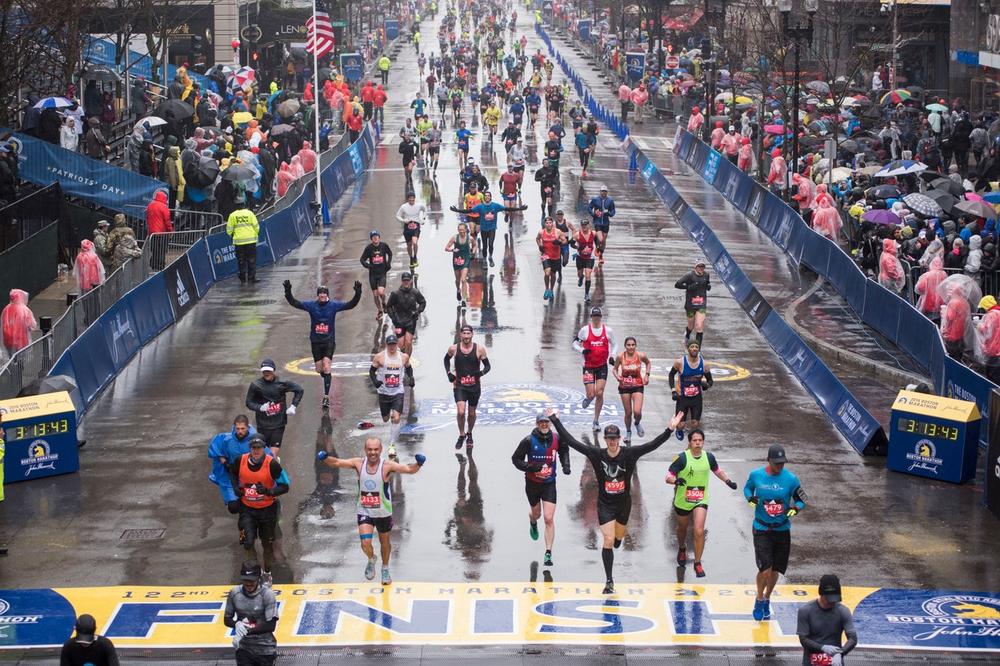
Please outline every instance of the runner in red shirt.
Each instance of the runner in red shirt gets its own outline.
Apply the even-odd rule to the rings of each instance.
[[[590,292],[591,286],[591,278],[595,263],[594,255],[595,251],[596,236],[591,227],[591,221],[588,217],[581,220],[581,227],[570,242],[576,249],[576,266],[578,274],[578,286],[584,286],[585,296],[584,302],[588,304],[591,300]]]
[[[552,300],[555,296],[553,291],[557,275],[561,267],[561,246],[568,243],[565,234],[555,227],[554,219],[546,216],[543,229],[539,231],[536,237],[536,242],[541,253],[544,272],[545,291],[542,298]]]
[[[603,313],[601,308],[596,306],[591,309],[591,324],[580,329],[574,342],[574,348],[583,354],[583,382],[587,397],[581,402],[581,408],[585,409],[595,400],[595,412],[593,426],[594,431],[599,430],[599,422],[604,400],[604,391],[608,374],[608,367],[613,364],[618,351],[616,338],[612,329],[602,324]]]

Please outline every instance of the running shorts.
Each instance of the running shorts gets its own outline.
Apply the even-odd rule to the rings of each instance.
[[[476,407],[478,404],[481,394],[481,388],[477,386],[476,388],[457,387],[453,389],[453,393],[455,402],[466,402],[469,406]]]
[[[561,259],[549,259],[545,258],[547,259],[543,259],[543,269],[554,271],[558,272],[561,268]]]
[[[609,234],[610,224],[599,224],[595,222],[592,226],[594,230],[607,234]]]
[[[357,517],[357,524],[359,525],[366,524],[374,526],[375,531],[381,534],[387,534],[392,531],[393,523],[392,516],[382,517],[374,517],[358,514]]]
[[[407,333],[415,336],[416,322],[406,323],[398,323],[394,322],[394,333],[399,337]]]
[[[247,548],[252,547],[256,540],[260,539],[261,543],[272,544],[275,540],[278,513],[278,502],[273,503],[269,506],[261,508],[249,507],[241,502],[238,524],[241,545]]]
[[[608,365],[602,365],[598,367],[594,368],[583,367],[583,384],[592,384],[599,380],[607,380],[608,374]]]
[[[311,347],[314,362],[325,358],[329,358],[333,356],[335,351],[335,341],[311,341]]]
[[[541,501],[547,502],[555,504],[557,501],[556,483],[541,483],[525,480],[525,492],[530,506],[535,506]]]
[[[381,415],[383,419],[388,418],[393,410],[400,415],[403,411],[404,393],[400,393],[391,395],[378,394],[378,402]]]
[[[587,258],[583,258],[577,255],[576,262],[576,267],[578,270],[593,269],[595,264],[595,261],[593,257]]]
[[[618,390],[619,395],[630,395],[635,393],[644,394],[644,386],[625,386],[619,383]]]
[[[696,397],[685,397],[681,396],[676,402],[676,408],[675,413],[682,412],[690,417],[691,420],[700,421],[702,414],[702,398],[700,395]]]
[[[790,551],[790,530],[773,531],[775,530],[764,531],[754,529],[753,534],[754,549],[757,567],[760,572],[769,569],[779,573],[784,574],[787,568]]]
[[[676,506],[673,507],[675,512],[678,516],[685,516],[690,515],[695,509],[704,508],[706,511],[708,508],[708,504],[699,504],[689,509],[683,509]]]
[[[281,447],[285,426],[282,426],[277,428],[269,429],[258,428],[258,434],[262,436],[269,447]]]
[[[697,313],[706,314],[708,308],[704,307],[693,309],[685,309],[686,315],[689,318],[693,318]]]
[[[369,271],[369,284],[372,290],[374,290],[380,287],[384,288],[386,285],[386,273],[381,273],[381,274]]]
[[[621,499],[612,501],[606,501],[599,496],[597,504],[598,516],[598,524],[602,525],[612,521],[615,521],[622,525],[627,525],[632,507],[630,496],[626,496]]]

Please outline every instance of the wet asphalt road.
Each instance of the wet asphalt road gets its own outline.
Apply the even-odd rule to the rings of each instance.
[[[360,455],[364,436],[354,425],[376,416],[377,404],[367,378],[368,359],[380,336],[359,258],[371,228],[379,228],[396,253],[388,284],[396,286],[406,254],[394,215],[405,194],[395,138],[387,138],[369,172],[341,201],[334,224],[276,266],[262,271],[256,288],[221,282],[178,324],[141,353],[92,408],[85,421],[88,441],[79,474],[8,487],[2,523],[10,554],[0,572],[2,588],[128,584],[201,585],[229,581],[242,558],[235,523],[207,478],[206,444],[243,409],[245,390],[263,356],[298,365],[304,375],[283,368],[279,373],[303,384],[307,397],[286,431],[283,460],[292,478],[291,493],[282,499],[283,564],[275,570],[275,582],[351,582],[363,576],[354,515],[355,475],[315,466],[316,447],[329,447],[342,457]],[[447,208],[459,201],[454,139],[444,145],[437,179],[417,171],[417,194],[434,212],[421,238],[419,285],[429,301],[416,341],[416,388],[407,398],[410,426],[398,449],[404,463],[422,451],[429,461],[418,475],[403,479],[396,498],[393,574],[397,581],[525,580],[544,548],[529,539],[522,477],[509,458],[540,404],[555,404],[564,413],[581,397],[580,362],[569,343],[586,319],[582,291],[568,273],[552,304],[542,302],[542,273],[533,239],[540,222],[538,190],[529,179],[523,196],[530,209],[515,219],[497,267],[473,266],[473,297],[466,311],[456,308],[450,259],[443,249],[458,220]],[[709,362],[728,364],[730,376],[705,395],[707,446],[740,484],[774,441],[782,442],[810,497],[810,506],[795,523],[789,582],[811,582],[829,570],[838,570],[845,585],[919,586],[985,590],[1000,589],[1000,567],[989,537],[998,525],[980,506],[973,488],[931,483],[885,472],[882,460],[863,461],[837,434],[720,284],[711,295],[704,353]],[[595,300],[620,338],[631,334],[660,367],[683,352],[683,294],[672,285],[701,254],[628,166],[616,141],[603,132],[594,167],[582,182],[567,136],[559,204],[575,222],[603,183],[617,202],[605,267],[595,277]],[[614,566],[618,581],[677,581],[671,495],[662,477],[681,444],[674,439],[640,463],[629,533]],[[581,455],[572,454],[573,475],[560,478],[553,580],[602,581],[593,474]],[[491,408],[482,410],[472,459],[455,459],[451,393],[440,360],[463,320],[473,324],[494,365],[484,384]],[[338,318],[338,361],[329,421],[320,416],[321,379],[310,371],[307,316],[283,302],[282,280],[292,280],[298,298],[310,296],[318,283],[329,284],[335,298],[347,300],[356,278],[366,285],[360,307]],[[750,583],[754,574],[749,512],[741,495],[713,481],[704,582]],[[385,135],[394,137],[418,86],[414,52],[406,48],[391,72]],[[647,440],[664,428],[672,407],[664,369],[645,392]],[[704,216],[733,215],[712,191],[689,175],[680,191]],[[506,158],[477,136],[471,150],[493,185]],[[758,239],[747,238],[777,283],[792,277],[784,259]],[[323,518],[316,485],[338,487],[334,517]],[[602,423],[620,422],[620,406],[612,380]],[[124,541],[124,529],[164,529],[159,540]],[[571,430],[589,438],[589,414],[579,414]],[[533,168],[541,140],[537,137],[526,143]],[[523,21],[531,51],[540,43]],[[663,151],[661,167],[671,168],[670,153]],[[368,434],[388,435],[381,424]]]

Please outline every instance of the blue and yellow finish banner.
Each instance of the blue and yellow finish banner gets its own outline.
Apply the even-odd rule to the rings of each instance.
[[[744,647],[748,646],[797,647],[796,615],[798,606],[816,597],[814,586],[778,586],[772,598],[773,619],[762,623],[751,619],[754,589],[746,585],[621,584],[616,595],[600,595],[601,585],[585,583],[399,583],[384,587],[374,583],[275,585],[279,602],[278,643],[283,646],[329,646],[395,644],[475,645],[480,644],[551,644]],[[124,648],[203,648],[231,646],[231,634],[221,621],[229,587],[122,587],[0,590],[0,646],[14,648],[57,646],[71,635],[76,614],[86,612],[96,617],[99,631]],[[987,651],[1000,652],[1000,594],[876,588],[844,588],[843,602],[853,610],[861,644],[870,648]]]

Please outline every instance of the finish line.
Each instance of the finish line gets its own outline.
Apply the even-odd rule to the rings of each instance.
[[[799,644],[795,633],[797,606],[816,598],[815,586],[778,585],[772,598],[773,619],[764,623],[752,621],[753,586],[621,583],[617,594],[601,595],[601,583],[397,583],[386,587],[376,584],[276,585],[280,618],[276,633],[279,646],[560,644],[585,645],[748,647],[796,648]],[[71,635],[77,613],[94,614],[100,632],[120,647],[158,649],[230,647],[232,633],[221,621],[229,586],[191,587],[121,587],[0,590],[0,648],[57,647]],[[853,610],[861,647],[884,649],[1000,652],[1000,599],[998,595],[970,592],[844,587],[843,602]]]

